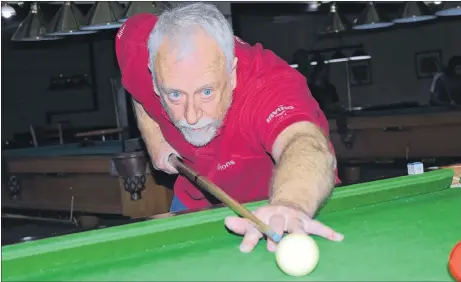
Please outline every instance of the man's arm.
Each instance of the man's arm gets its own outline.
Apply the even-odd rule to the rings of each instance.
[[[133,99],[133,103],[137,120],[138,126],[142,135],[143,139],[150,154],[152,159],[155,159],[156,154],[160,149],[166,142],[159,126],[147,113],[143,107],[140,103]]]
[[[334,186],[335,178],[336,159],[333,152],[330,148],[328,139],[316,125],[310,122],[295,122],[282,131],[275,140],[272,150],[272,156],[276,162],[276,168],[273,179],[271,190],[270,204],[281,204],[295,207],[301,209],[313,218],[316,211],[322,203],[330,194]]]
[[[160,127],[147,113],[141,104],[140,104],[133,99],[133,103],[139,128],[148,151],[151,157],[153,164],[154,168],[165,172],[169,174],[177,174],[178,172],[169,162],[168,157],[173,153],[180,157],[178,152],[166,141],[163,135]]]
[[[276,232],[282,235],[284,231],[291,233],[300,233],[320,236],[333,241],[342,241],[345,236],[314,219],[314,215],[322,201],[326,199],[332,190],[335,178],[335,157],[330,149],[328,140],[319,128],[313,123],[306,121],[297,121],[286,127],[278,134],[272,146],[272,155],[276,162],[276,168],[271,189],[270,205],[263,206],[255,210],[255,215],[263,220]],[[235,216],[226,218],[226,226],[235,233],[245,235],[239,250],[246,253],[252,250],[263,236],[248,220],[240,217]],[[277,248],[276,243],[271,240],[267,240],[267,247],[269,251],[275,252]]]

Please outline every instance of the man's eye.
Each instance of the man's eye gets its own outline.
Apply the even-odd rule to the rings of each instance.
[[[178,100],[180,97],[181,96],[179,92],[173,92],[169,93],[169,98],[172,100]]]
[[[203,89],[203,94],[206,96],[210,96],[212,93],[211,89],[205,89],[204,91]]]

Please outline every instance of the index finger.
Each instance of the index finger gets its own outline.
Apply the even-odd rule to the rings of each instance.
[[[252,224],[249,224],[245,233],[240,249],[243,252],[251,252],[255,247],[263,236],[261,232],[256,229]]]

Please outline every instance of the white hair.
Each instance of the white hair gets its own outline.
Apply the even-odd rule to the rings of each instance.
[[[208,35],[215,39],[218,45],[225,56],[227,69],[231,73],[234,56],[234,36],[233,31],[229,23],[224,16],[214,5],[199,2],[166,10],[159,16],[156,24],[149,36],[148,44],[149,58],[149,66],[153,78],[154,88],[158,94],[154,69],[156,56],[158,52],[159,48],[167,37],[175,48],[179,48],[179,60],[185,53],[186,49],[190,49],[193,45],[193,35],[197,33],[200,29],[204,30]]]

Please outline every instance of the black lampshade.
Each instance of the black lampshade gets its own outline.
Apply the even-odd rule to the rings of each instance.
[[[118,21],[122,18],[124,11],[123,6],[117,2],[113,1],[99,1],[94,4],[88,13],[85,20],[85,24],[80,28],[83,30],[94,30],[113,29],[118,28],[123,24]]]
[[[130,17],[140,13],[150,13],[155,15],[159,15],[167,6],[164,2],[139,1],[138,1],[133,1],[128,4],[126,11],[119,21],[120,22],[124,22]]]
[[[441,5],[441,7],[435,14],[438,16],[460,16],[461,14],[461,2],[457,1],[443,1]]]
[[[336,3],[332,3],[330,7],[330,13],[328,13],[328,15],[325,27],[321,30],[320,31],[321,34],[326,34],[337,33],[342,32],[346,30],[346,28],[337,10]]]
[[[22,23],[21,23],[11,39],[13,41],[34,41],[55,40],[63,38],[61,37],[51,36],[47,36],[47,32],[45,20],[44,20],[37,4],[38,3],[32,3],[31,8],[29,13]]]
[[[379,14],[373,2],[368,2],[363,12],[354,20],[354,24],[353,29],[361,30],[366,29],[372,29],[383,28],[391,26],[395,23],[389,21]]]
[[[83,15],[77,6],[69,1],[66,1],[60,8],[49,24],[48,33],[50,35],[77,35],[94,33],[97,31],[89,31],[79,30],[84,21],[84,17]]]
[[[418,22],[430,20],[437,18],[423,2],[415,1],[410,1],[406,2],[401,13],[400,12],[400,17],[393,20],[394,23],[405,23]]]

